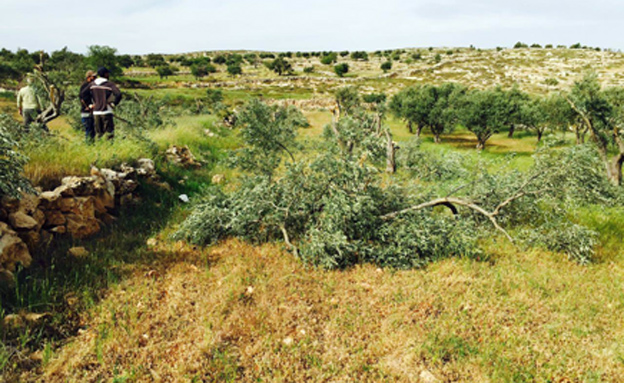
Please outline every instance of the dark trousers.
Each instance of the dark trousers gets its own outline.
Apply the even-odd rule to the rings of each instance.
[[[106,138],[111,139],[114,137],[114,123],[112,114],[106,114],[104,115],[94,115],[94,119],[95,135],[99,138],[106,136]]]
[[[37,116],[37,110],[33,109],[23,109],[22,113],[24,125],[27,129],[29,127],[32,122],[34,122],[34,121]]]
[[[95,137],[94,117],[92,115],[88,117],[82,117],[81,120],[85,132],[85,136],[87,141],[93,141]]]

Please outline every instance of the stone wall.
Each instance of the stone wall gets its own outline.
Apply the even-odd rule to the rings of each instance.
[[[0,202],[0,281],[11,281],[18,262],[27,268],[32,260],[31,254],[37,248],[48,245],[58,236],[69,236],[76,239],[83,239],[98,233],[104,225],[110,224],[115,221],[114,213],[119,206],[132,202],[139,178],[144,178],[150,181],[159,182],[152,159],[139,159],[137,167],[122,165],[120,171],[92,168],[90,177],[64,177],[60,186],[51,191],[40,191],[38,195],[24,194],[21,199],[3,198]]]

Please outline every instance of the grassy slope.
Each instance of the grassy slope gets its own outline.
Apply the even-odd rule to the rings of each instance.
[[[504,242],[485,244],[491,255],[486,262],[452,258],[431,265],[425,270],[395,272],[364,266],[337,273],[307,268],[278,245],[255,247],[234,240],[206,250],[168,241],[168,235],[176,227],[168,225],[158,234],[159,244],[155,249],[139,244],[129,251],[142,255],[118,266],[124,270],[122,281],[113,284],[103,300],[91,307],[83,317],[85,328],[70,344],[54,351],[40,372],[45,382],[126,381],[415,381],[425,369],[443,381],[618,381],[624,378],[623,318],[624,305],[621,246],[619,240],[624,233],[623,211],[582,211],[579,218],[602,228],[604,244],[600,263],[584,268],[568,261],[561,255],[537,251],[525,252],[512,249]],[[481,154],[496,157],[513,147],[521,152],[533,148],[534,136],[511,141],[502,135],[493,139],[491,149]],[[313,127],[301,133],[314,137],[329,118],[324,111],[309,114]],[[459,131],[440,150],[458,150],[454,146],[469,139]],[[425,148],[432,147],[429,137],[425,137]],[[403,127],[397,123],[397,135]]]

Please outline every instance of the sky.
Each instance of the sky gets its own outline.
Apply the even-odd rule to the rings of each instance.
[[[0,47],[11,49],[24,48],[31,50],[43,49],[49,52],[67,47],[74,52],[85,53],[90,45],[105,45],[117,48],[120,54],[177,53],[212,50],[232,50],[239,49],[277,51],[368,50],[420,47],[464,47],[472,45],[479,48],[512,47],[516,42],[569,45],[579,42],[585,45],[619,50],[624,48],[624,1],[620,0],[515,0],[261,0],[113,0],[94,2],[67,0],[0,0]]]

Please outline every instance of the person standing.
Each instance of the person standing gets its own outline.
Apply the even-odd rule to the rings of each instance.
[[[105,136],[109,139],[114,138],[114,131],[113,110],[120,103],[122,96],[120,90],[113,82],[109,80],[110,72],[106,67],[100,67],[97,72],[98,77],[81,91],[80,98],[86,97],[90,96],[92,101],[92,108],[93,112],[95,133],[98,138]]]
[[[41,103],[38,96],[36,95],[36,91],[32,84],[33,80],[30,76],[26,78],[27,85],[19,90],[17,97],[17,106],[20,114],[23,118],[24,126],[28,129],[30,125],[36,118],[41,109]]]
[[[81,115],[81,121],[85,131],[85,135],[87,142],[92,142],[95,137],[95,133],[93,113],[93,101],[90,92],[83,92],[96,78],[94,71],[90,70],[86,72],[86,78],[85,82],[81,85],[80,89]]]

